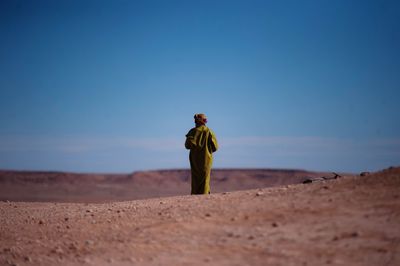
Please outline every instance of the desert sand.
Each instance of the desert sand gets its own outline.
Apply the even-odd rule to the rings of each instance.
[[[10,171],[0,170],[0,200],[11,201],[72,202],[97,203],[115,201],[121,201],[159,197],[183,195],[190,193],[190,169],[173,169],[169,170],[139,171],[128,174],[90,174],[86,173],[54,172]],[[334,174],[299,170],[273,169],[214,169],[212,173],[211,186],[213,192],[223,192],[277,186],[300,183],[309,178],[315,178],[323,176],[330,176]]]
[[[234,265],[348,265],[400,266],[400,168],[391,168],[364,176],[344,176],[338,179],[302,184],[280,185],[255,189],[192,196],[188,195],[135,200],[94,203],[50,202],[26,202],[6,201],[0,202],[0,265]]]

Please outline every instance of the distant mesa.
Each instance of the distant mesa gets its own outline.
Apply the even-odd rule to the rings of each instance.
[[[184,195],[190,194],[190,169],[171,169],[169,170],[145,171],[123,174],[109,174],[56,172],[34,171],[12,171],[0,170],[0,200],[20,201],[75,202],[103,202],[142,199],[157,197]],[[303,183],[304,176],[315,182],[319,177],[330,175],[328,173],[291,169],[212,169],[211,185],[213,193],[279,186]]]

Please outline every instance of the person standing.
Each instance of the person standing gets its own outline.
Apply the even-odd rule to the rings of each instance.
[[[218,147],[217,141],[214,132],[206,126],[207,120],[206,116],[203,114],[195,114],[194,117],[195,127],[190,130],[186,135],[185,148],[190,150],[189,157],[191,169],[191,194],[210,194],[210,176],[213,159],[212,154],[217,151]]]

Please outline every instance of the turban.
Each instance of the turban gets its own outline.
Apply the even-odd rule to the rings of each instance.
[[[195,114],[194,117],[195,123],[198,124],[203,124],[203,125],[207,123],[207,116],[206,118],[205,114]]]

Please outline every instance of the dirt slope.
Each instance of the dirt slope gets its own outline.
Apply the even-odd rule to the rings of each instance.
[[[93,203],[141,199],[170,196],[185,195],[190,194],[190,170],[167,170],[136,172],[129,174],[86,174],[59,172],[0,171],[0,200],[21,201],[64,202],[89,202]],[[212,192],[220,192],[258,188],[300,183],[307,178],[333,174],[327,173],[322,173],[299,170],[271,169],[217,169],[212,171],[211,186]]]
[[[199,196],[186,196],[97,204],[57,203],[24,203],[0,202],[0,265],[212,265],[280,265],[284,266],[315,265],[330,265],[391,266],[400,265],[400,168],[394,168],[363,177],[347,177],[330,181]]]

